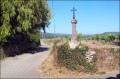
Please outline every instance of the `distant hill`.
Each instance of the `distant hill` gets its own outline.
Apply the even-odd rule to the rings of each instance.
[[[53,34],[55,33],[43,33],[40,35],[44,38],[51,38],[56,37],[67,36],[71,36],[71,34],[67,34],[57,33]]]
[[[120,32],[103,32],[105,33],[101,33],[104,34],[120,34]]]
[[[105,33],[100,33],[100,35],[111,34],[115,34],[116,35],[120,34],[120,32],[103,32]],[[84,34],[84,37],[90,37],[94,35],[94,34],[89,35],[91,34]]]
[[[67,36],[71,36],[71,34],[69,34],[57,33],[53,34],[55,33],[43,33],[40,35],[44,38],[54,38],[54,36],[57,37],[61,37],[62,36],[66,37]],[[88,37],[93,35],[87,34],[83,34],[84,37]]]

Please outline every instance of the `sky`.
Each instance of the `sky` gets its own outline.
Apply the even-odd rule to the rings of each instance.
[[[50,0],[49,2],[48,0],[48,5],[51,9],[51,11],[52,17],[50,21],[52,23],[49,26],[49,28],[46,28],[46,32],[49,33],[54,33],[54,25],[55,27],[55,33],[59,33],[70,34],[72,33],[72,26],[71,21],[73,17],[73,12],[69,10],[73,9],[74,6],[77,10],[75,13],[75,17],[77,21],[76,27],[77,33],[88,34],[97,34],[105,32],[119,32],[119,1],[86,1],[80,0],[76,1],[72,0],[74,1],[67,0],[63,1],[57,0]]]

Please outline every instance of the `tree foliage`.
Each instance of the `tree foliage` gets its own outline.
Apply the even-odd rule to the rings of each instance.
[[[100,39],[100,35],[98,34],[96,34],[92,36],[93,40],[99,40]]]
[[[110,34],[107,36],[107,41],[111,42],[111,41],[115,40],[116,37],[114,36],[116,35]]]
[[[119,33],[118,35],[112,34],[96,34],[92,36],[92,39],[95,40],[103,40],[107,42],[111,42],[115,40],[115,39],[119,39]],[[90,38],[90,37],[89,36],[89,38]]]
[[[0,45],[5,44],[3,43],[7,42],[7,38],[9,38],[9,37],[17,34],[18,35],[26,36],[23,38],[28,38],[33,41],[38,41],[38,40],[40,36],[39,30],[42,29],[45,31],[45,26],[46,28],[49,24],[49,21],[51,16],[49,6],[48,8],[47,1],[45,0],[0,0],[0,11],[1,9],[0,14]]]
[[[83,37],[82,33],[78,33],[80,34],[77,34],[77,40],[80,41]]]

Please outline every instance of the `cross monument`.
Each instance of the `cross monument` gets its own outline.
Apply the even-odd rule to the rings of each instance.
[[[73,11],[73,19],[75,19],[75,11],[78,11],[73,7],[74,8],[70,11]]]
[[[74,8],[70,11],[73,11],[73,19],[71,20],[72,26],[72,35],[71,42],[73,43],[77,43],[77,39],[76,34],[77,36],[76,28],[77,20],[75,18],[75,11],[78,11],[73,7]]]

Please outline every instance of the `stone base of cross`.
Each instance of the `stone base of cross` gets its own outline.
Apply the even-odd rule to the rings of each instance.
[[[75,43],[70,41],[69,44],[70,48],[74,49],[75,48],[79,45],[79,42],[77,42]]]

